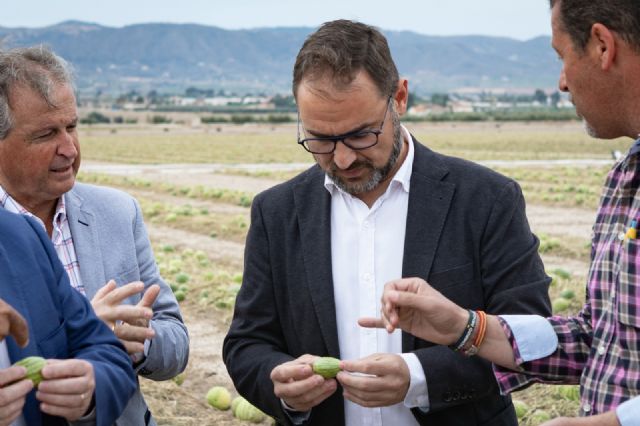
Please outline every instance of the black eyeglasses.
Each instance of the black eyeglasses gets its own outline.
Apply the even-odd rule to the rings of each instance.
[[[297,134],[298,144],[303,146],[308,152],[315,154],[329,154],[335,151],[337,142],[341,141],[346,146],[353,150],[363,150],[371,147],[377,144],[379,135],[382,134],[384,125],[391,101],[392,97],[390,95],[382,121],[379,129],[371,130],[360,130],[343,134],[341,135],[300,139],[300,117],[298,112],[298,119]]]

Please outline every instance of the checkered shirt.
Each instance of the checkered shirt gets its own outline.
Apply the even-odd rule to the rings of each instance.
[[[68,275],[72,286],[82,294],[86,295],[84,286],[81,281],[79,266],[66,212],[64,197],[60,196],[53,219],[53,230],[51,238],[54,248]],[[32,214],[23,207],[6,192],[0,184],[0,206],[8,211],[30,217],[34,219],[46,230],[45,224],[36,216]]]
[[[581,385],[581,415],[592,415],[612,410],[623,402],[640,394],[640,230],[637,239],[625,238],[625,233],[634,219],[640,225],[640,194],[636,194],[640,184],[640,138],[633,146],[626,157],[614,165],[607,178],[593,231],[591,250],[591,265],[588,278],[586,303],[577,316],[567,318],[556,316],[548,318],[558,337],[558,349],[548,357],[524,363],[509,327],[502,320],[502,324],[513,347],[516,361],[524,374],[518,374],[495,366],[496,377],[501,389],[505,393],[520,388],[532,382],[557,383],[572,383]]]

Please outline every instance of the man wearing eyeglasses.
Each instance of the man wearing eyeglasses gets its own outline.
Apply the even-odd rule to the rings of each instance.
[[[293,75],[293,92],[299,108],[298,143],[313,155],[318,164],[296,177],[255,197],[252,209],[252,221],[246,244],[244,280],[236,301],[234,318],[223,348],[226,366],[239,392],[282,424],[337,425],[518,425],[509,397],[500,395],[489,363],[407,335],[359,328],[357,318],[378,315],[384,283],[402,277],[421,277],[462,306],[489,312],[550,314],[547,277],[537,252],[538,241],[528,227],[521,190],[514,181],[473,163],[437,154],[415,140],[399,121],[407,106],[408,81],[399,77],[384,35],[363,23],[340,20],[324,24],[306,40],[297,57]],[[314,375],[311,365],[319,355],[343,359],[336,379]]]

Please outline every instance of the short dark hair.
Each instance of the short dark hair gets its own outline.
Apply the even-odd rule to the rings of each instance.
[[[328,76],[338,88],[348,86],[356,77],[358,72],[365,70],[373,80],[382,96],[390,96],[395,92],[399,79],[399,75],[395,64],[392,58],[386,38],[380,31],[373,27],[362,23],[348,20],[336,20],[325,23],[315,32],[308,36],[297,56],[293,72],[293,94],[296,98],[298,86],[304,78],[316,79]]]
[[[636,0],[550,0],[551,8],[558,4],[561,24],[570,37],[576,50],[583,53],[590,39],[592,26],[596,23],[600,23],[615,32],[635,50],[640,52],[640,1]]]
[[[48,104],[54,106],[50,95],[55,84],[67,84],[73,87],[73,78],[71,69],[68,63],[51,51],[48,47],[40,45],[31,47],[9,49],[5,50],[0,46],[0,140],[5,139],[11,131],[13,122],[9,100],[9,94],[14,87],[21,84],[26,85],[40,95]]]

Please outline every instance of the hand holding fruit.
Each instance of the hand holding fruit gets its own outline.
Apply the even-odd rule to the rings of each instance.
[[[410,374],[408,366],[402,357],[396,354],[374,354],[359,360],[351,361],[342,361],[340,364],[343,371],[337,374],[337,379],[343,387],[345,398],[364,407],[383,407],[395,404],[403,401],[409,388],[410,380]],[[360,374],[349,374],[351,373],[362,373]]]
[[[296,359],[279,365],[273,369],[270,376],[274,386],[274,392],[277,397],[282,399],[286,405],[297,411],[303,412],[308,411],[319,404],[336,391],[337,387],[337,383],[335,379],[325,379],[321,375],[313,373],[312,364],[318,357],[306,354]]]
[[[26,377],[27,369],[23,366],[15,365],[8,368],[0,370],[0,426],[9,425],[20,416],[26,399],[26,395],[33,389],[34,385],[32,381]]]
[[[92,364],[87,361],[79,359],[69,359],[65,360],[48,360],[41,372],[43,380],[38,386],[36,397],[41,403],[40,407],[42,411],[48,414],[65,418],[70,421],[74,421],[87,414],[91,404],[95,388],[95,378]]]
[[[158,285],[153,285],[148,288],[137,305],[122,304],[124,300],[134,295],[144,291],[144,284],[138,281],[117,287],[115,281],[111,280],[97,292],[91,301],[93,307],[98,317],[104,321],[114,332],[123,344],[130,355],[143,352],[145,339],[153,339],[155,332],[148,325],[153,313],[151,308],[159,293],[160,289]],[[119,320],[123,324],[116,324]]]

